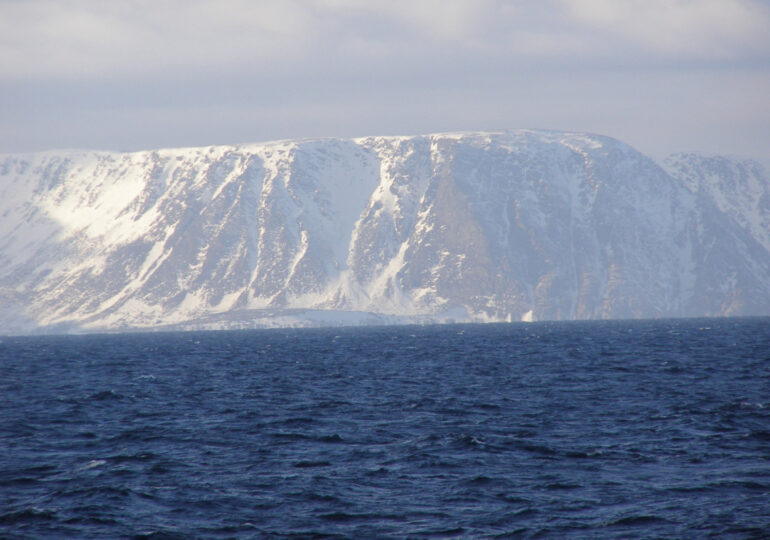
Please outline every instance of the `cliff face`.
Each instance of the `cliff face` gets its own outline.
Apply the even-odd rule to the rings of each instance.
[[[43,327],[99,330],[166,326],[219,328],[249,326],[363,322],[528,320],[770,314],[770,180],[757,163],[691,155],[671,156],[662,167],[619,141],[595,135],[514,130],[510,132],[276,142],[261,144],[130,153],[66,152],[0,156],[0,332],[35,331]]]

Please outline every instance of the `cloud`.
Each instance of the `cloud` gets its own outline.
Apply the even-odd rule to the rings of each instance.
[[[161,76],[167,72],[178,73],[222,66],[232,69],[241,64],[259,63],[267,65],[276,58],[301,56],[315,30],[309,11],[291,0],[279,2],[247,2],[240,0],[213,2],[198,0],[169,0],[118,2],[63,0],[30,0],[0,3],[0,63],[5,66],[3,78],[53,78],[72,79],[109,77]]]
[[[760,57],[766,62],[770,56],[770,9],[760,2],[745,0],[586,0],[579,2],[556,0],[510,2],[491,0],[306,0],[257,1],[237,0],[137,0],[126,2],[75,0],[0,1],[0,78],[5,80],[160,77],[177,74],[250,69],[282,74],[321,67],[330,68],[346,63],[355,68],[367,62],[385,64],[390,70],[408,69],[415,64],[440,65],[457,60],[469,62],[486,59],[499,63],[572,62],[594,63],[720,61]]]
[[[395,0],[5,0],[0,0],[0,150],[77,146],[126,149],[304,136],[426,132],[439,130],[532,127],[597,131],[657,150],[673,140],[672,149],[692,148],[700,140],[713,151],[748,144],[765,150],[770,143],[770,23],[770,3],[760,0]]]
[[[603,0],[584,0],[579,3],[565,1],[562,3],[570,13],[574,27],[579,28],[581,33],[598,33],[614,42],[642,53],[686,59],[717,60],[735,60],[748,55],[770,57],[770,36],[767,31],[770,20],[770,10],[767,5],[756,1],[738,0],[627,0],[623,1]]]

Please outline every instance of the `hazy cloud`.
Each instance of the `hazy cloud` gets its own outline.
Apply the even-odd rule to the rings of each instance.
[[[755,133],[752,151],[770,146],[768,98],[770,85],[770,6],[760,0],[551,0],[529,1],[475,0],[291,0],[269,1],[227,0],[137,0],[113,2],[94,0],[0,0],[0,150],[34,149],[53,146],[134,147],[218,143],[292,136],[342,135],[523,126],[602,131],[656,151],[670,133],[685,131],[689,120],[720,131],[725,151],[736,151],[739,127]],[[671,118],[656,141],[644,118]],[[717,150],[701,129],[693,133],[693,143],[702,140],[707,150]],[[184,117],[184,131],[157,121]],[[67,127],[87,116],[91,126]],[[135,126],[152,125],[152,137]],[[623,125],[623,134],[611,129]]]
[[[407,56],[443,63],[459,53],[461,59],[478,53],[517,62],[579,59],[588,63],[628,60],[628,55],[667,62],[742,60],[755,57],[770,60],[770,9],[760,2],[713,0],[607,0],[510,2],[487,0],[390,0],[386,1],[320,0],[315,1],[177,0],[139,0],[120,2],[72,0],[25,0],[0,3],[0,61],[3,79],[158,76],[195,70],[259,68],[281,72],[312,66],[311,62],[365,61],[386,60],[388,64],[409,63]]]

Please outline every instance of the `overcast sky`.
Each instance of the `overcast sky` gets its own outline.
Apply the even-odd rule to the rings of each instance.
[[[537,128],[595,132],[616,137],[655,157],[689,150],[770,158],[770,0],[291,0],[269,1],[229,0],[0,0],[0,153],[65,148],[134,150],[150,148],[240,143],[290,138],[430,133],[444,131]]]

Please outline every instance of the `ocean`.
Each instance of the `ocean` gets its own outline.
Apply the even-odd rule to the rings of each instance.
[[[565,538],[770,538],[770,318],[748,318],[306,329],[64,336],[0,337],[0,537],[5,538]]]

